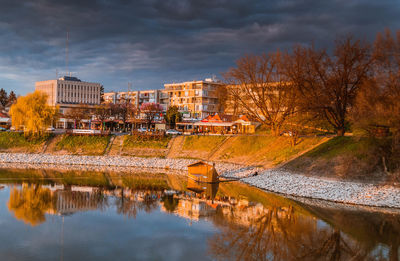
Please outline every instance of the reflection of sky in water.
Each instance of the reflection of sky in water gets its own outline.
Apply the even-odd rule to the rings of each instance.
[[[158,208],[150,213],[139,211],[135,219],[127,218],[117,213],[114,205],[102,211],[97,210],[84,212],[78,212],[70,216],[64,216],[63,246],[64,260],[129,260],[133,258],[157,260],[163,259],[176,260],[180,259],[203,260],[206,252],[206,239],[216,231],[212,224],[205,221],[192,222],[190,226],[188,220],[164,212],[160,212]],[[9,196],[9,187],[0,191],[0,219],[2,223],[0,234],[0,251],[3,260],[54,260],[59,259],[62,250],[60,244],[61,240],[62,216],[46,215],[46,222],[33,227],[15,219],[8,210],[7,203]]]
[[[322,220],[318,220],[317,223],[318,230],[319,229],[325,229],[330,227],[327,223]]]
[[[354,255],[359,255],[356,260],[379,259],[388,259],[396,250],[400,242],[400,219],[398,215],[364,212],[307,205],[237,183],[222,183],[218,186],[207,186],[204,192],[197,194],[188,191],[161,199],[165,194],[161,191],[172,190],[164,182],[167,176],[146,176],[142,178],[133,175],[127,184],[144,186],[157,185],[157,189],[136,189],[125,187],[123,200],[121,187],[115,190],[106,186],[90,187],[87,182],[103,182],[96,174],[89,179],[64,180],[65,184],[75,184],[79,182],[80,186],[71,185],[8,185],[0,191],[0,255],[3,260],[60,260],[61,256],[66,260],[198,260],[222,258],[228,260],[239,259],[263,260],[273,258],[280,260],[298,260],[299,256],[312,261],[321,254],[332,257],[340,253],[340,260],[347,260]],[[181,176],[174,181],[182,191],[189,186]],[[45,217],[36,215],[32,209],[38,209]],[[146,201],[146,197],[151,191],[153,200]],[[121,184],[118,177],[112,180],[113,184]],[[173,214],[165,211],[175,209]],[[64,216],[59,213],[70,213]],[[209,200],[210,194],[214,201]]]

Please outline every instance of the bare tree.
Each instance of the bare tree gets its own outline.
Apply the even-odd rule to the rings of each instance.
[[[147,123],[147,128],[150,129],[151,125],[156,117],[158,115],[162,112],[162,108],[160,104],[154,103],[143,103],[140,108],[140,112],[145,114],[145,118]]]
[[[241,107],[250,116],[258,120],[265,125],[269,126],[275,135],[279,135],[280,129],[287,118],[294,110],[296,106],[296,93],[294,89],[284,73],[281,53],[279,52],[257,56],[246,56],[238,60],[235,68],[231,68],[224,76],[228,86],[227,88],[229,95],[233,101],[237,102],[237,106]]]
[[[325,49],[318,50],[313,47],[305,47],[299,46],[295,47],[292,54],[286,56],[286,67],[287,75],[292,83],[299,91],[301,95],[300,105],[308,111],[313,112],[326,120],[333,128],[339,136],[343,136],[346,129],[348,112],[354,102],[357,92],[364,81],[367,80],[371,69],[372,59],[369,45],[351,37],[346,37],[336,41],[334,51],[331,57]]]
[[[136,107],[127,99],[123,99],[118,105],[119,109],[118,110],[119,119],[123,122],[123,130],[126,131],[126,122],[130,119],[134,119],[134,118],[136,115]]]
[[[105,120],[107,120],[111,115],[111,111],[110,104],[101,104],[95,107],[95,115],[97,119],[101,122],[101,130],[104,130],[104,124]]]
[[[81,104],[77,107],[76,107],[69,109],[65,115],[66,118],[74,120],[76,128],[80,128],[82,120],[91,118],[90,117],[90,114],[89,109],[86,105],[82,104]]]
[[[400,31],[397,32],[397,40],[388,29],[383,33],[378,33],[374,46],[373,78],[363,84],[357,97],[351,115],[356,127],[364,130],[373,138],[379,138],[390,135],[389,128],[393,135],[386,142],[375,140],[375,144],[379,145],[379,155],[382,159],[383,170],[387,173],[393,173],[400,170],[400,73]],[[395,178],[400,179],[399,173]]]

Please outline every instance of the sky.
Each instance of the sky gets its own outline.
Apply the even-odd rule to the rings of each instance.
[[[330,48],[337,37],[350,34],[365,40],[373,40],[377,33],[387,28],[394,30],[400,29],[400,0],[137,0],[133,1],[127,0],[0,0],[0,88],[22,95],[34,91],[34,85],[36,81],[55,79],[58,71],[59,76],[66,74],[66,36],[69,31],[69,71],[82,80],[104,84],[105,91],[127,91],[129,81],[132,85],[131,90],[162,89],[164,83],[199,80],[216,76],[221,79],[221,74],[235,65],[235,61],[245,54],[259,54],[272,51],[289,49],[295,44],[313,44],[319,47]]]

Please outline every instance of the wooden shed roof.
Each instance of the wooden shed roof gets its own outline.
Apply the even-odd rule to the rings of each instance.
[[[198,165],[207,165],[211,167],[213,166],[203,161],[199,161],[194,163],[193,163],[187,166],[188,167],[190,167]]]

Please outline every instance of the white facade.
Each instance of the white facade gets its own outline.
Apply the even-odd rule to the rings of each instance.
[[[89,105],[96,105],[100,104],[101,94],[101,89],[102,85],[98,83],[83,82],[78,79],[74,77],[69,77],[65,76],[56,80],[52,80],[36,82],[35,87],[36,90],[46,93],[48,96],[48,104],[52,106],[61,105],[59,106],[66,105],[82,104]]]

